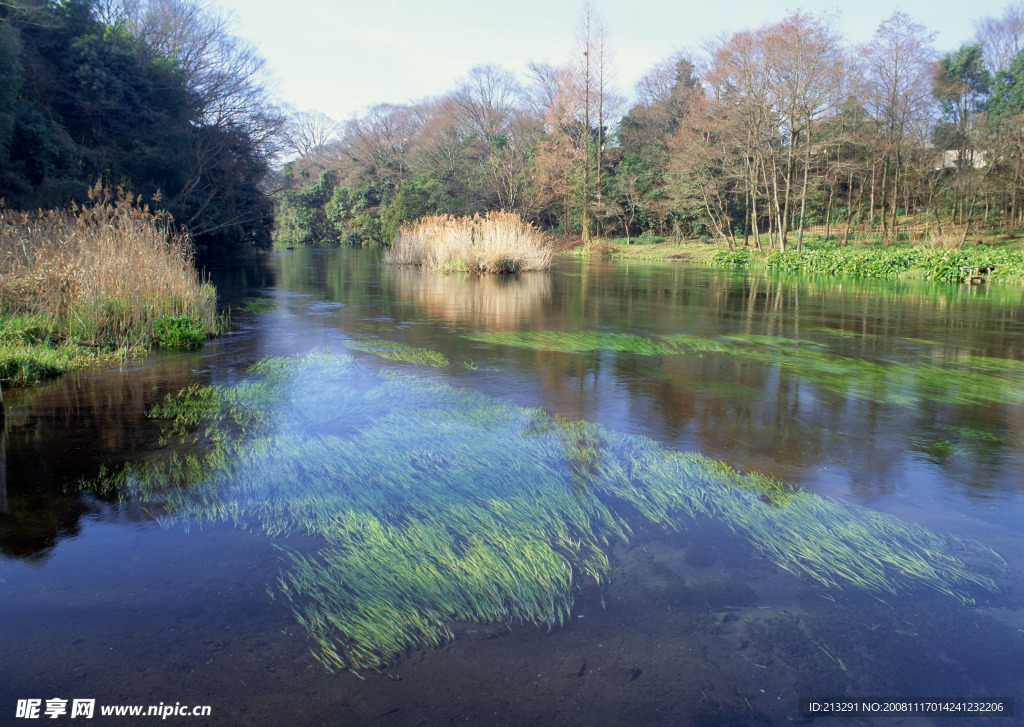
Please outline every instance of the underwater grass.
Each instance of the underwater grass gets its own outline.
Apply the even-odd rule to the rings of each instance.
[[[167,438],[178,443],[167,456],[104,473],[92,487],[136,501],[164,522],[228,522],[278,538],[297,533],[315,537],[317,546],[302,552],[285,549],[278,586],[316,646],[312,652],[329,669],[377,669],[393,662],[414,647],[439,645],[451,638],[451,621],[522,622],[553,628],[568,619],[576,590],[584,580],[607,578],[610,546],[633,535],[626,516],[673,530],[700,516],[720,519],[779,567],[828,588],[862,588],[879,594],[926,588],[969,602],[974,588],[996,589],[990,574],[1000,559],[985,548],[862,508],[809,494],[765,475],[747,475],[698,454],[673,451],[644,438],[612,432],[592,423],[567,420],[403,373],[364,371],[350,357],[313,354],[301,359],[265,359],[234,387],[191,387],[154,408],[150,415],[167,419]],[[964,554],[972,554],[982,566],[967,565]]]
[[[261,313],[270,311],[276,309],[276,302],[273,298],[263,297],[247,298],[242,305],[234,310],[244,312]]]
[[[693,353],[713,353],[739,357],[789,372],[826,390],[845,396],[884,403],[913,404],[928,401],[947,403],[1024,403],[1024,388],[1021,384],[1024,361],[972,355],[950,366],[907,360],[875,361],[827,352],[822,344],[807,340],[757,335],[729,335],[707,336],[684,334],[649,337],[630,334],[550,331],[480,332],[465,337],[476,342],[563,353],[581,353],[602,350],[626,352],[641,355],[673,355]]]
[[[393,360],[441,368],[449,366],[449,360],[439,352],[411,346],[398,342],[382,339],[370,338],[346,341],[346,345],[351,349]]]

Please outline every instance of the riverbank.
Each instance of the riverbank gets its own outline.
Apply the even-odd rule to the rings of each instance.
[[[996,245],[979,242],[949,248],[910,243],[841,245],[833,242],[809,241],[799,250],[758,252],[749,248],[720,251],[710,258],[712,266],[727,267],[757,266],[770,271],[799,274],[844,276],[848,277],[927,280],[950,283],[959,283],[973,280],[1024,284],[1024,252],[1014,242]]]
[[[714,255],[725,247],[721,244],[692,239],[675,240],[651,236],[640,236],[631,238],[629,242],[624,238],[597,238],[587,245],[582,244],[581,237],[549,236],[549,243],[557,254],[579,257],[608,257],[626,259],[658,261],[674,261],[709,266]]]
[[[585,247],[579,239],[559,238],[556,248],[560,254],[575,256],[600,256],[623,259],[668,260],[713,267],[751,267],[786,273],[896,279],[914,279],[958,283],[972,276],[991,282],[1024,284],[1024,238],[1003,235],[984,238],[973,243],[948,247],[902,242],[885,244],[880,241],[863,241],[844,245],[836,242],[805,238],[803,248],[797,253],[794,242],[785,254],[776,250],[757,250],[752,246],[737,246],[731,251],[722,243],[687,240],[679,242],[656,237],[625,239],[598,239]]]
[[[174,231],[170,217],[154,212],[123,195],[116,197],[97,187],[91,205],[66,212],[21,213],[0,208],[0,381],[9,386],[30,384],[102,361],[128,358],[158,347],[182,348],[199,345],[220,331],[215,289],[197,275],[192,262],[193,251],[190,240]]]

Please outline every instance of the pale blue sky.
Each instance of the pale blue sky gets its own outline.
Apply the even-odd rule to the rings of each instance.
[[[531,60],[560,64],[567,61],[583,5],[582,0],[411,0],[216,0],[218,5],[234,12],[236,33],[258,45],[275,74],[281,99],[300,110],[318,109],[341,121],[378,102],[400,103],[445,93],[474,65],[493,62],[520,73]],[[630,96],[636,79],[675,49],[697,48],[708,39],[781,20],[792,10],[836,14],[839,29],[846,41],[865,42],[897,7],[937,34],[936,48],[951,51],[974,36],[974,20],[1002,14],[1006,1],[907,0],[896,5],[878,0],[862,0],[839,7],[838,3],[812,0],[801,3],[749,0],[687,2],[658,0],[594,0],[594,6],[603,17],[612,49],[618,91]]]

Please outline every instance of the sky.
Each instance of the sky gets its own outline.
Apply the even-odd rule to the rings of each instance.
[[[521,75],[531,60],[562,64],[568,61],[583,8],[583,0],[214,0],[214,6],[232,12],[235,33],[255,44],[268,62],[281,100],[296,110],[318,110],[341,122],[378,103],[405,103],[450,92],[473,66],[493,62]],[[613,89],[630,98],[635,84],[651,67],[677,50],[698,50],[709,40],[779,21],[795,10],[833,16],[841,36],[849,43],[868,42],[878,25],[898,9],[936,33],[935,48],[946,53],[973,39],[975,20],[1002,15],[1008,0],[976,0],[967,3],[948,0],[906,0],[898,5],[882,0],[858,0],[841,8],[834,2],[808,0],[801,4],[756,0],[592,0],[594,8],[604,21],[614,72]]]

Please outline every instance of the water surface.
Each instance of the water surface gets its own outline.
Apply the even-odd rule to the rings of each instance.
[[[783,724],[799,718],[799,698],[975,699],[1016,696],[1024,679],[1020,601],[1024,295],[1019,289],[788,279],[663,264],[563,260],[550,272],[503,280],[436,274],[378,265],[371,251],[301,250],[232,263],[212,271],[224,303],[233,306],[236,330],[197,353],[159,355],[125,370],[87,371],[37,389],[7,392],[5,513],[0,516],[0,597],[4,612],[1,708],[12,719],[17,699],[95,698],[98,704],[211,704],[213,724],[410,724],[464,721],[480,724]],[[469,606],[382,657],[380,670],[325,660],[324,647],[354,653],[345,629],[312,627],[304,615],[359,612],[352,569],[373,561],[364,546],[337,539],[337,516],[358,496],[362,512],[384,521],[412,559],[438,557],[412,538],[415,522],[440,521],[457,558],[467,558],[474,537],[505,527],[508,562],[531,547],[563,577],[550,615],[532,618],[516,582],[542,561],[526,559],[523,574],[493,588],[502,619],[473,619]],[[221,430],[168,436],[168,423],[145,416],[152,406],[192,384],[249,395],[242,403],[262,415],[258,425],[233,425],[223,469],[184,478],[167,467],[172,455],[208,455]],[[246,389],[267,378],[248,369],[267,357],[286,357],[287,384],[267,400]],[[520,515],[541,501],[526,537],[488,518],[524,492]],[[880,570],[829,544],[838,531],[880,548]],[[429,611],[420,586],[388,582],[389,600],[418,615]],[[824,564],[802,551],[806,523],[801,507],[825,524],[817,550],[833,554]],[[446,499],[479,510],[476,519],[437,516]],[[681,454],[704,464],[654,481]],[[313,477],[310,462],[346,468],[347,475]],[[534,523],[579,507],[586,519],[566,515],[547,532]],[[954,559],[975,580],[948,580]],[[658,493],[677,499],[672,507],[651,510]],[[426,506],[417,486],[445,494]],[[644,464],[623,480],[616,472],[635,460]],[[921,576],[922,558],[942,577]]]

